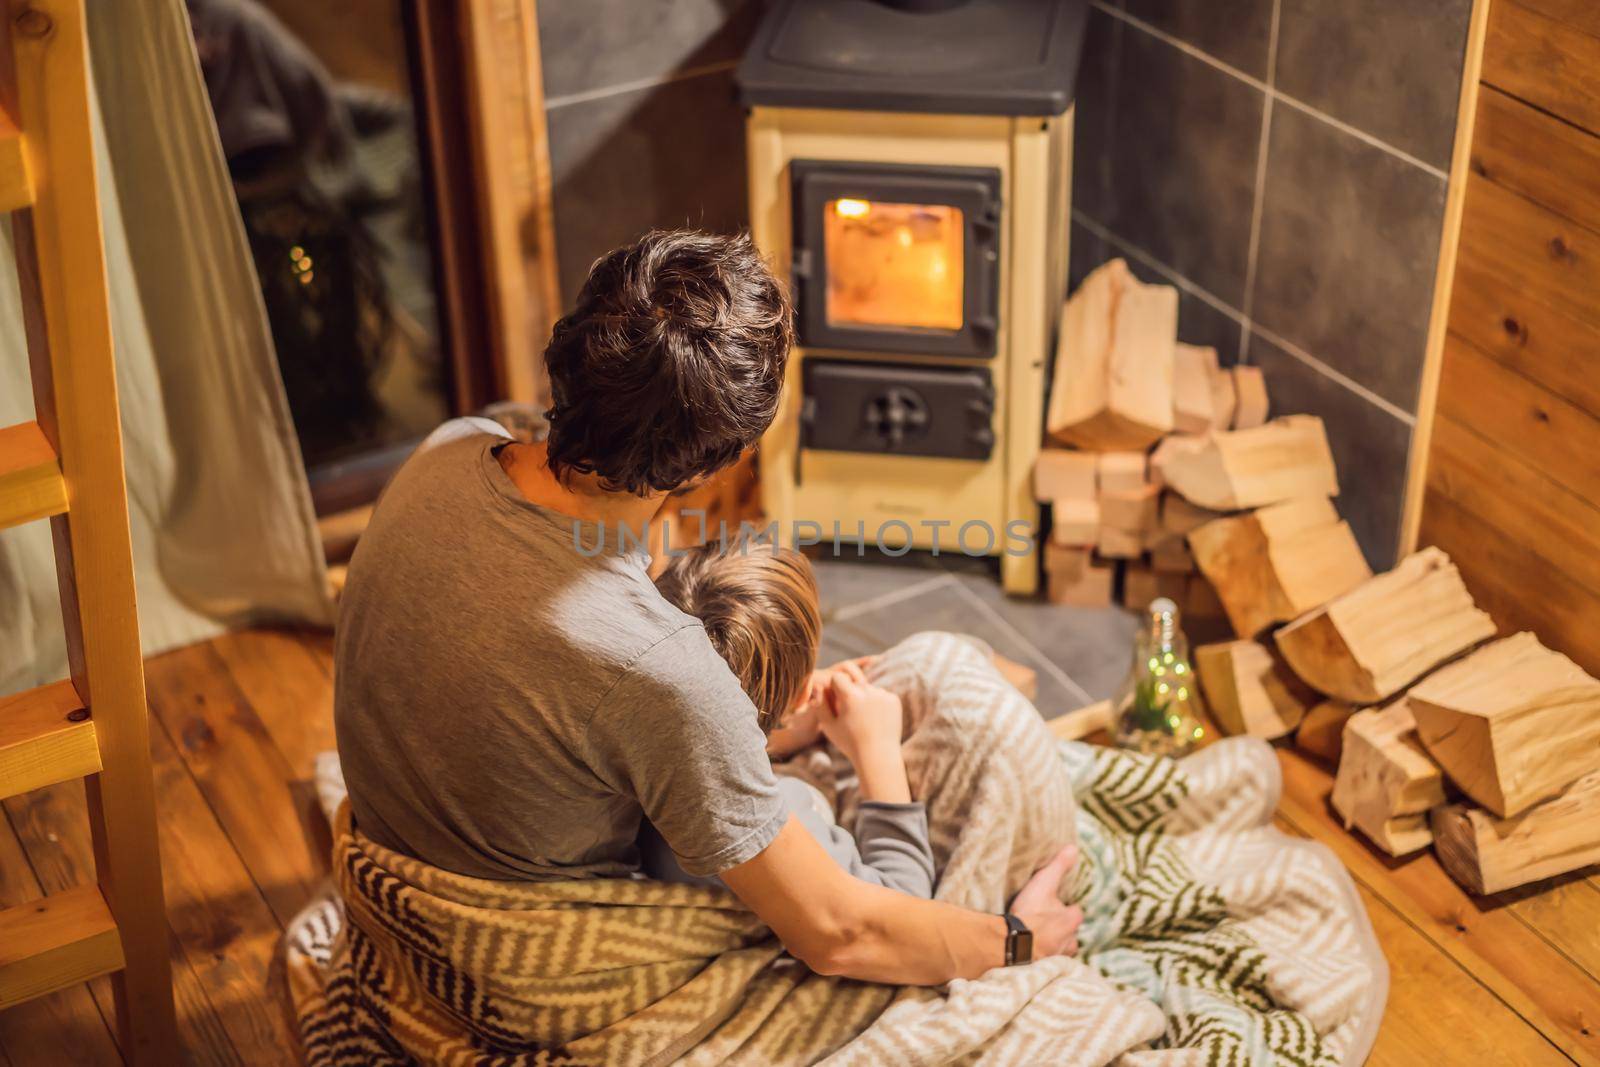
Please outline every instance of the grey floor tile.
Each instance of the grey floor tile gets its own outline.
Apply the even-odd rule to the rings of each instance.
[[[1441,169],[1448,169],[1456,122],[1471,0],[1282,0],[1275,84],[1284,92]]]
[[[970,617],[998,618],[998,627],[1023,639],[1096,700],[1111,696],[1122,680],[1131,660],[1132,639],[1137,625],[1136,616],[1118,607],[1082,608],[1051,604],[1041,599],[1021,599],[1007,596],[997,584],[964,574],[958,578],[963,584]],[[1059,708],[1046,709],[1047,717],[1078,706],[1070,703]]]
[[[1250,360],[1262,368],[1275,413],[1306,412],[1323,418],[1338,472],[1341,493],[1336,502],[1339,512],[1349,523],[1370,565],[1376,570],[1388,569],[1394,563],[1411,437],[1410,427],[1363,397],[1259,337],[1250,338]]]
[[[924,552],[910,552],[898,557],[877,553],[869,548],[865,556],[857,556],[853,547],[845,546],[841,555],[833,556],[830,551],[812,557],[813,570],[816,576],[824,619],[830,619],[838,613],[938,578],[942,573],[934,564],[931,556]]]
[[[1253,307],[1254,321],[1405,410],[1415,410],[1424,354],[1445,199],[1445,183],[1425,171],[1295,108],[1283,106],[1273,112]]]

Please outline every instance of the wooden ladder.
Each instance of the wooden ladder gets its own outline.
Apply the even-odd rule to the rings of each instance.
[[[77,778],[85,781],[98,881],[0,911],[0,1009],[101,975],[112,974],[120,1051],[133,1064],[179,1063],[162,882],[106,278],[92,139],[84,0],[4,0],[0,22],[0,208],[11,216],[37,420],[0,430],[0,528],[45,518],[51,522],[71,679],[0,699],[0,798]]]

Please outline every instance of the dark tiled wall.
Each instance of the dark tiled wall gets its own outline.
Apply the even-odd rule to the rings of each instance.
[[[540,0],[538,12],[554,186],[556,238],[563,297],[572,298],[595,257],[653,227],[686,226],[726,232],[747,224],[743,116],[734,100],[731,73],[761,13],[759,0]]]
[[[1266,374],[1275,410],[1319,413],[1327,424],[1343,487],[1339,505],[1375,568],[1392,564],[1425,345],[1471,0],[1095,0],[1078,100],[1072,264],[1073,284],[1100,262],[1122,255],[1139,276],[1180,286],[1180,337],[1216,347],[1224,362],[1255,362]]]

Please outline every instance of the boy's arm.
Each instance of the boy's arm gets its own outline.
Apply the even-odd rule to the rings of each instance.
[[[795,779],[781,778],[778,786],[791,813],[845,871],[857,879],[925,899],[932,898],[935,875],[924,807],[921,803],[899,804],[862,801],[855,837],[813,807],[811,787]]]

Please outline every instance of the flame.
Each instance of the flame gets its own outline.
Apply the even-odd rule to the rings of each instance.
[[[871,210],[870,202],[863,200],[846,198],[835,201],[834,206],[835,213],[839,216],[845,218],[860,218],[866,216]]]

